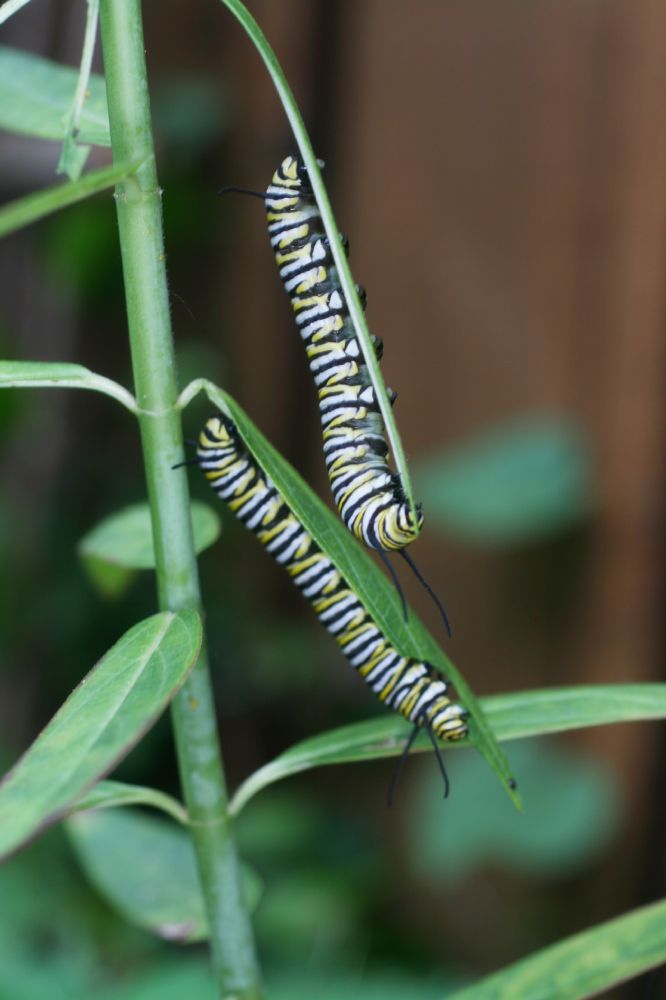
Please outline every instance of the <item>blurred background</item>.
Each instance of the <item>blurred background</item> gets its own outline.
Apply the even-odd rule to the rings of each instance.
[[[287,72],[325,170],[338,224],[350,236],[352,273],[367,287],[369,328],[385,340],[383,372],[399,395],[395,411],[427,520],[413,556],[445,601],[455,632],[446,649],[479,695],[556,685],[664,680],[664,447],[666,160],[666,6],[658,0],[476,0],[263,1],[250,4]],[[516,816],[483,763],[469,752],[448,754],[453,793],[445,804],[431,755],[408,761],[393,810],[385,808],[392,762],[329,769],[295,778],[251,802],[240,823],[241,849],[266,886],[254,918],[267,977],[276,997],[328,1000],[362,987],[365,998],[429,1000],[560,938],[665,894],[664,728],[644,725],[601,728],[507,747],[527,808]],[[232,392],[263,430],[328,502],[314,391],[269,247],[261,203],[215,192],[228,183],[262,190],[293,141],[262,64],[237,24],[219,3],[146,3],[145,28],[181,384],[204,374]],[[77,558],[76,543],[101,518],[145,496],[134,422],[108,399],[84,392],[1,393],[0,602],[0,761],[9,766],[109,645],[156,604],[148,572],[102,591]],[[222,739],[230,786],[301,738],[381,711],[256,542],[225,516],[223,539],[200,558]],[[201,951],[161,943],[127,925],[88,886],[61,831],[53,830],[0,871],[0,998],[24,1000],[44,995],[125,1000],[208,995]],[[106,194],[0,242],[0,354],[8,359],[75,361],[131,386],[113,198]],[[41,0],[7,22],[0,40],[76,66],[83,38],[84,4]],[[3,202],[54,182],[57,146],[3,134],[0,138],[0,189]],[[168,723],[163,719],[115,775],[178,793]],[[413,581],[404,580],[409,599],[436,635],[442,632],[436,610]],[[624,996],[666,996],[666,980],[656,975],[625,987]],[[209,409],[200,403],[186,412],[186,434],[194,438]],[[192,470],[193,496],[208,502],[211,493]],[[91,166],[109,159],[96,149]]]

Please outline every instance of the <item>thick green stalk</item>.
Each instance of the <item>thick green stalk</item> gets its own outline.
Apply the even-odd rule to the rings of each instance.
[[[135,175],[118,185],[116,199],[127,304],[132,361],[149,498],[152,515],[159,599],[161,609],[200,608],[200,594],[189,516],[189,498],[185,470],[172,471],[172,467],[183,455],[182,430],[176,404],[175,360],[170,325],[161,214],[161,192],[158,188],[152,137],[141,18],[140,0],[101,0],[101,29],[113,154],[114,160],[142,162]],[[260,995],[252,930],[242,896],[238,864],[227,812],[227,799],[208,669],[204,653],[172,706],[177,751],[185,800],[188,808],[210,926],[213,962],[220,995],[231,1000],[256,1000]]]

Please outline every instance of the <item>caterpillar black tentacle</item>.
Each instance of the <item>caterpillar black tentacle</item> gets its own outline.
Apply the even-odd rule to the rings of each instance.
[[[407,602],[398,577],[394,567],[389,558],[388,554],[381,549],[378,549],[377,552],[385,566],[393,582],[401,602],[403,614],[403,619],[406,623],[408,619],[408,607]]]
[[[394,802],[396,789],[404,764],[419,731],[419,725],[415,722],[394,768],[389,785],[387,797],[387,804],[388,808],[392,808]],[[445,788],[445,798],[448,793],[448,779]]]
[[[403,549],[398,553],[407,563],[416,577],[426,590],[437,606],[443,619],[448,634],[451,639],[452,631],[447,613],[442,603],[437,595],[416,565],[408,552]]]
[[[199,464],[211,485],[240,521],[253,531],[273,558],[286,569],[296,585],[311,604],[322,624],[334,637],[349,661],[381,701],[415,725],[430,729],[432,735],[444,740],[458,740],[467,735],[466,711],[449,697],[449,683],[432,664],[401,654],[385,637],[358,596],[300,522],[276,487],[245,449],[231,420],[221,413],[207,422],[200,435],[198,451]]]
[[[217,192],[218,196],[222,196],[229,193],[237,193],[251,196],[259,198],[263,200],[265,199],[265,193],[256,191],[243,187],[230,185],[232,186],[226,186],[222,188]]]

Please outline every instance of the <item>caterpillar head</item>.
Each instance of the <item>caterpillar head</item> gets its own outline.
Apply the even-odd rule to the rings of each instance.
[[[218,448],[228,446],[235,443],[237,438],[235,427],[227,417],[220,412],[208,420],[205,425],[200,434],[199,441],[199,449],[204,451],[211,448]]]
[[[299,182],[301,189],[304,193],[312,193],[312,189],[307,168],[303,159],[299,152],[286,157],[282,162],[280,170],[286,180]],[[321,169],[324,167],[324,161],[317,158],[317,163]]]
[[[415,512],[405,501],[400,507],[398,515],[398,523],[401,530],[407,535],[412,535],[420,531],[424,521],[424,517],[421,504],[416,505]]]
[[[435,735],[442,740],[454,741],[465,738],[468,734],[467,720],[470,714],[459,704],[451,701],[445,696],[441,696],[429,707],[428,714],[430,724]]]

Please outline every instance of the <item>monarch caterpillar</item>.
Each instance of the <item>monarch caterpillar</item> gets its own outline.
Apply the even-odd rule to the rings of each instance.
[[[253,531],[273,558],[286,569],[296,585],[311,604],[322,624],[333,636],[351,664],[380,699],[414,725],[412,736],[406,747],[407,752],[420,725],[426,729],[436,749],[434,736],[446,740],[458,740],[467,734],[466,711],[448,697],[449,684],[441,673],[431,664],[403,655],[391,645],[354,591],[298,519],[274,484],[245,449],[232,420],[221,414],[208,420],[200,435],[197,453],[198,463],[213,488],[240,521]]]
[[[317,390],[323,435],[324,458],[336,506],[345,525],[360,540],[379,554],[391,575],[402,600],[405,619],[408,609],[397,576],[386,554],[399,552],[436,603],[450,636],[451,630],[445,609],[404,548],[416,538],[424,520],[419,504],[414,512],[407,501],[399,476],[390,470],[384,424],[374,390],[349,313],[306,168],[300,157],[289,155],[279,165],[265,194],[238,187],[226,187],[221,193],[233,191],[257,196],[265,201],[269,236],[282,282],[290,300]],[[373,334],[372,341],[378,360],[383,355],[383,341]],[[364,309],[367,299],[364,287],[356,285]],[[339,234],[346,253],[350,249],[347,237]],[[387,389],[391,404],[396,400],[395,390]]]
[[[275,173],[265,195],[269,236],[281,279],[289,296],[318,393],[324,445],[324,457],[336,505],[345,524],[356,537],[372,549],[399,551],[415,539],[424,520],[420,508],[412,512],[399,479],[389,468],[384,425],[374,391],[350,318],[328,241],[302,160],[288,155]],[[375,337],[375,349],[381,357],[384,345]],[[392,403],[396,392],[389,390]],[[361,288],[361,298],[365,302],[365,291]]]

